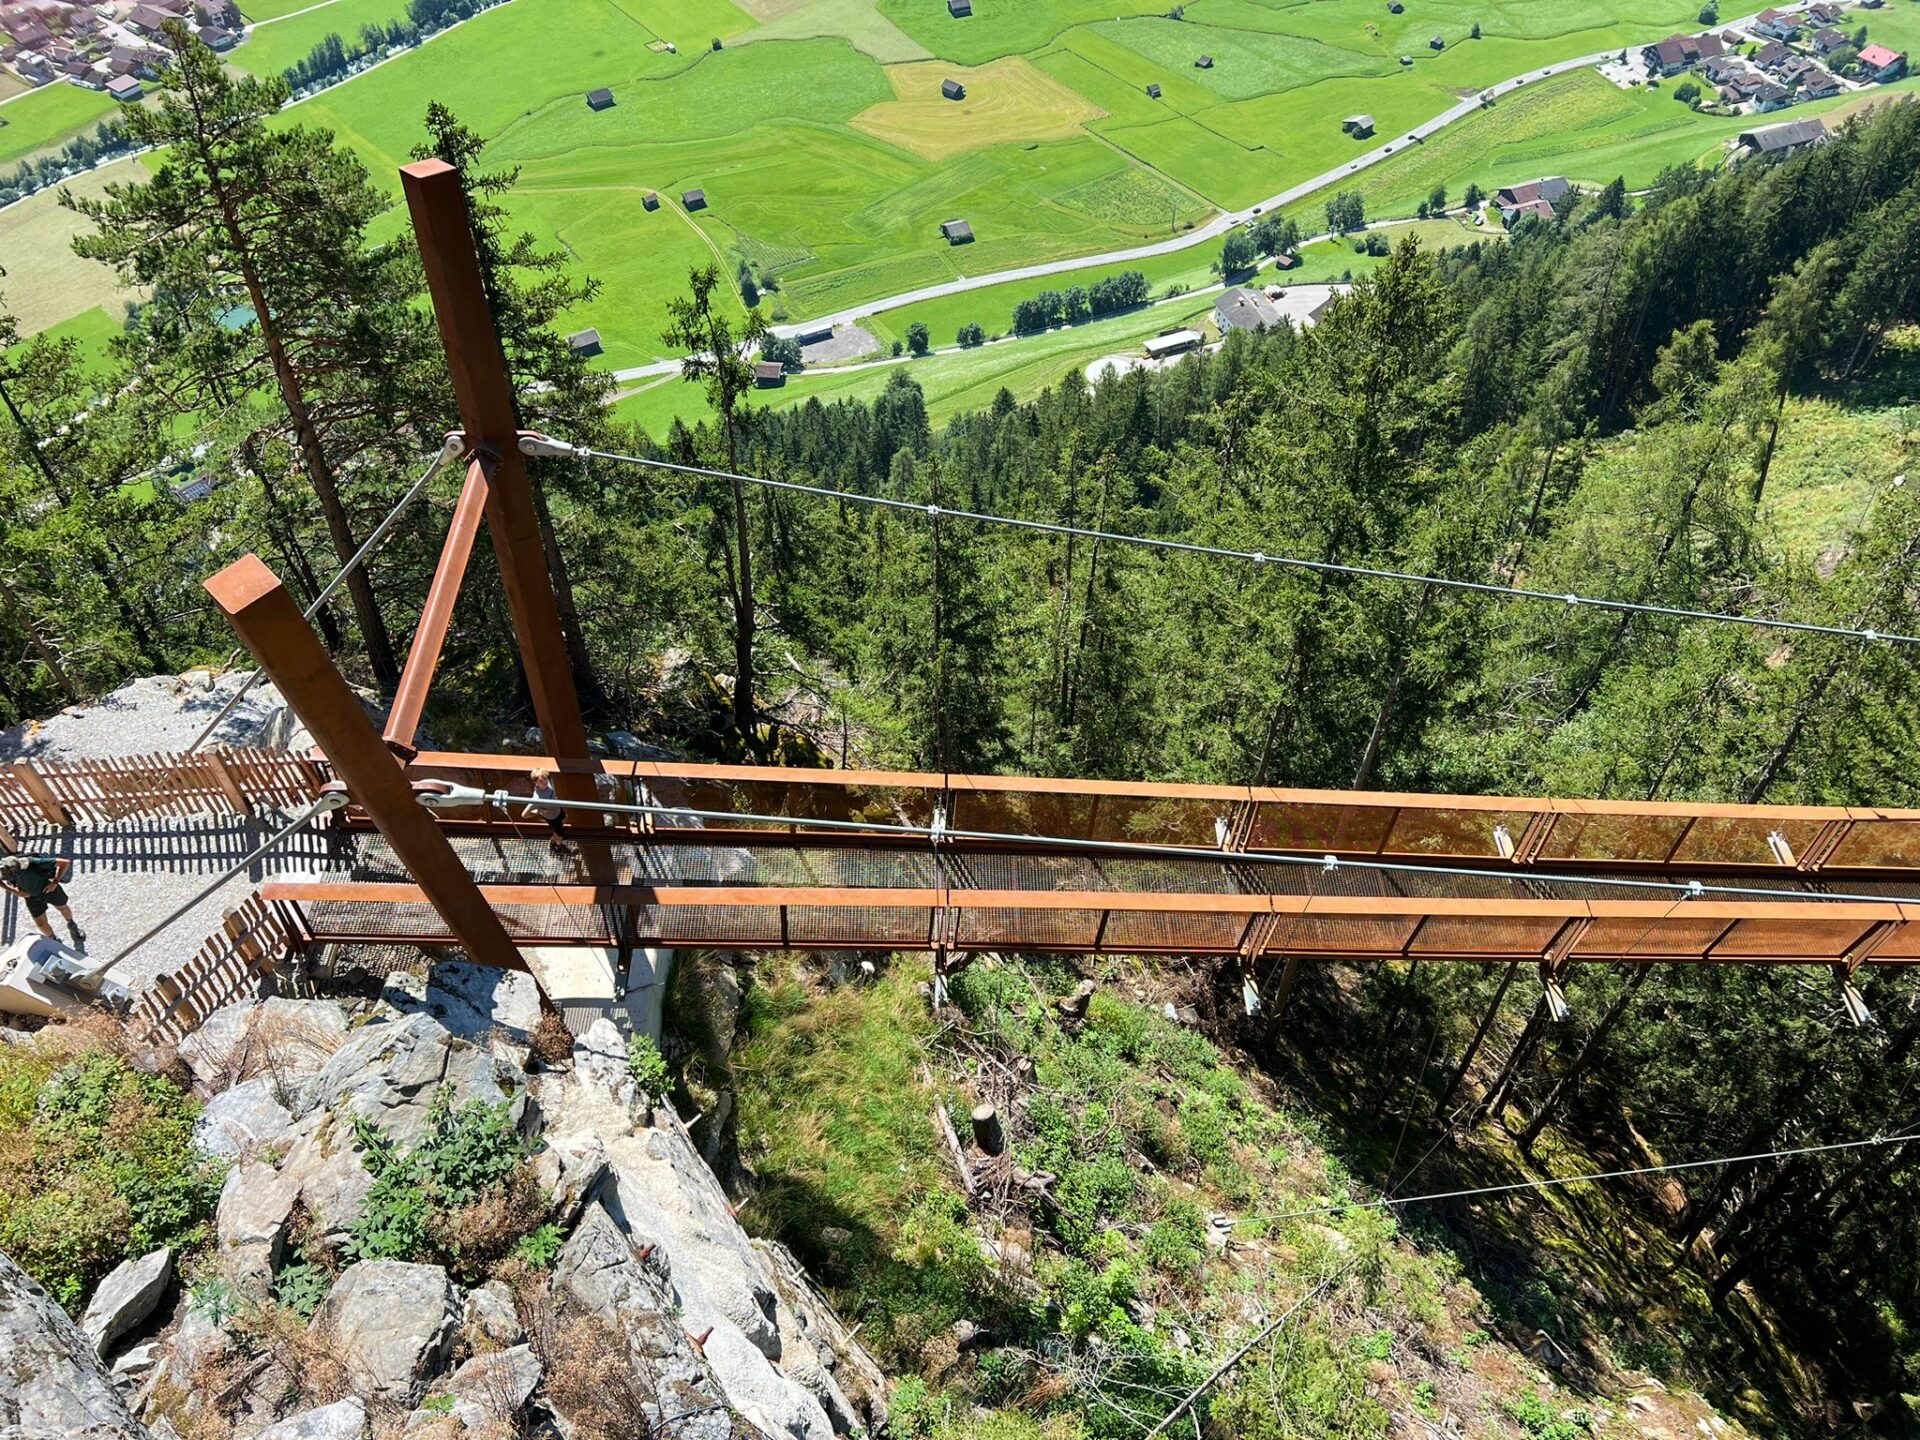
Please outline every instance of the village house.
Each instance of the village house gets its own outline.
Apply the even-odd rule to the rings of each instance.
[[[1907,56],[1905,52],[1896,52],[1887,47],[1877,44],[1869,44],[1861,49],[1858,59],[1863,75],[1877,83],[1887,83],[1903,77],[1907,70]]]
[[[600,355],[602,348],[601,338],[597,328],[590,328],[570,334],[567,338],[568,347],[573,353],[584,356]]]
[[[116,101],[127,103],[139,100],[144,93],[141,81],[129,75],[116,77],[107,83],[106,93]]]
[[[1144,347],[1149,358],[1157,360],[1165,359],[1197,348],[1204,343],[1204,338],[1199,332],[1189,329],[1180,329],[1150,338],[1145,341]]]
[[[1764,70],[1772,71],[1794,57],[1794,52],[1782,43],[1775,41],[1761,47],[1751,58],[1754,64]]]
[[[707,208],[707,199],[703,188],[694,188],[683,192],[681,197],[683,206],[690,211]]]
[[[1839,5],[1831,3],[1827,0],[1820,0],[1806,8],[1806,17],[1809,23],[1821,26],[1834,26],[1839,22],[1843,13]]]
[[[1677,34],[1642,50],[1643,61],[1649,73],[1665,77],[1675,75],[1692,66],[1723,57],[1727,54],[1725,43],[1719,35],[1705,33],[1695,36]]]
[[[1503,187],[1495,192],[1493,204],[1509,227],[1528,215],[1551,219],[1554,213],[1554,203],[1572,192],[1573,186],[1563,177],[1545,177],[1518,185]]]
[[[754,365],[754,380],[757,387],[764,388],[773,388],[785,385],[785,370],[780,362],[772,360],[761,360]]]
[[[1795,13],[1777,9],[1768,9],[1755,18],[1748,27],[1754,34],[1766,36],[1779,41],[1788,41],[1797,37],[1801,29],[1799,18]]]
[[[1243,287],[1227,289],[1217,300],[1213,312],[1216,326],[1223,335],[1230,330],[1259,330],[1276,327],[1281,319],[1280,311],[1263,293]]]
[[[1770,81],[1762,84],[1751,97],[1754,111],[1758,113],[1765,113],[1783,108],[1792,103],[1792,94],[1782,85]]]
[[[1733,158],[1739,160],[1756,156],[1769,157],[1782,155],[1823,142],[1829,133],[1818,117],[1775,124],[1741,132],[1732,146]]]
[[[1816,67],[1804,77],[1799,88],[1799,98],[1803,100],[1825,99],[1844,93],[1844,87],[1838,79],[1828,72]]]
[[[1824,57],[1836,50],[1851,43],[1850,38],[1838,29],[1828,28],[1816,32],[1812,37],[1810,43],[1813,50],[1819,55]]]
[[[941,230],[948,243],[955,246],[970,243],[975,239],[969,222],[963,219],[955,219],[942,223]]]

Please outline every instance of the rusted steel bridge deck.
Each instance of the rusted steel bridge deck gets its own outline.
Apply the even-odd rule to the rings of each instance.
[[[1537,960],[1555,969],[1577,962],[1898,965],[1919,961],[1920,871],[1920,812],[1446,796],[571,760],[422,752],[408,774],[525,795],[535,765],[589,779],[607,804],[657,806],[655,813],[578,826],[572,854],[553,856],[542,824],[493,807],[441,812],[441,827],[516,943],[971,951],[994,950],[1364,959]],[[449,929],[382,840],[348,810],[357,856],[353,883],[273,881],[262,894],[288,908],[309,940],[455,944]],[[1703,887],[1698,895],[1618,886],[1624,879]]]

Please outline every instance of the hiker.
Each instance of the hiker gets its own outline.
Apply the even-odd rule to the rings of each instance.
[[[20,897],[24,901],[28,914],[43,935],[53,939],[54,932],[46,913],[50,905],[58,910],[68,926],[76,947],[84,947],[85,933],[74,919],[63,882],[71,872],[72,864],[70,860],[43,855],[11,855],[0,860],[0,887]]]
[[[532,797],[522,813],[529,816],[538,814],[551,830],[550,849],[554,854],[566,854],[568,848],[565,839],[566,811],[558,805],[539,803],[555,801],[556,795],[550,771],[538,769],[531,773]]]

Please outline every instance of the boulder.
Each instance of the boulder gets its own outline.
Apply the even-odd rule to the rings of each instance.
[[[533,1157],[531,1164],[535,1180],[550,1196],[553,1222],[566,1231],[573,1228],[608,1172],[607,1150],[600,1140],[591,1134],[578,1133],[564,1136],[549,1136],[545,1147]]]
[[[278,1422],[259,1432],[252,1440],[360,1440],[366,1425],[366,1407],[358,1397],[349,1397],[333,1404],[303,1411]]]
[[[469,1430],[479,1430],[486,1424],[510,1421],[520,1413],[542,1378],[542,1365],[530,1346],[522,1344],[506,1350],[475,1356],[462,1364],[437,1392],[452,1397],[452,1413]]]
[[[484,1047],[497,1040],[504,1043],[518,1063],[523,1063],[541,1014],[538,988],[531,973],[507,971],[462,961],[434,963],[419,996],[389,986],[383,997],[403,1011],[423,1010],[438,1020],[453,1035]]]
[[[164,1247],[133,1260],[125,1261],[106,1276],[97,1288],[79,1325],[94,1345],[96,1352],[104,1356],[114,1342],[140,1325],[152,1313],[173,1277],[173,1252]]]
[[[607,1090],[631,1108],[636,1098],[636,1088],[628,1074],[626,1041],[612,1020],[601,1016],[574,1040],[575,1077],[578,1084]]]
[[[369,1397],[416,1405],[428,1379],[442,1367],[448,1357],[455,1331],[454,1289],[442,1267],[388,1260],[360,1261],[346,1269],[337,1280],[313,1323],[330,1331],[356,1388]]]
[[[306,1125],[280,1165],[280,1173],[295,1187],[309,1220],[309,1236],[325,1248],[337,1250],[361,1215],[374,1180],[342,1126],[327,1115],[320,1123]]]
[[[476,1354],[508,1349],[519,1344],[526,1337],[511,1292],[504,1282],[495,1279],[467,1293],[462,1306],[461,1328],[466,1348]]]
[[[263,1077],[243,1083],[209,1098],[194,1128],[194,1143],[202,1151],[219,1159],[238,1160],[256,1153],[261,1147],[283,1143],[293,1134],[293,1116],[277,1098],[275,1080]]]
[[[297,1182],[260,1161],[235,1167],[228,1174],[216,1210],[215,1230],[220,1252],[220,1266],[235,1289],[262,1298],[270,1290],[273,1272],[283,1257],[292,1210],[299,1193]]]
[[[347,1036],[347,1013],[338,1002],[271,997],[261,1001],[243,1001],[218,1010],[179,1043],[178,1052],[205,1091],[220,1091],[239,1081],[267,1077],[281,1094],[297,1081],[318,1072]]]
[[[539,1118],[527,1092],[524,1074],[514,1065],[454,1036],[433,1016],[421,1011],[356,1029],[319,1072],[301,1086],[294,1112],[299,1117],[321,1110],[366,1117],[404,1145],[417,1142],[424,1134],[434,1094],[444,1084],[450,1087],[455,1107],[472,1100],[512,1106],[515,1123],[531,1129]]]
[[[799,1375],[818,1381],[823,1368],[811,1346],[791,1358],[795,1374],[786,1373],[778,1297],[765,1255],[753,1248],[724,1194],[677,1121],[668,1114],[659,1125],[608,1146],[612,1177],[603,1191],[607,1213],[635,1243],[654,1246],[654,1261],[665,1264],[687,1328],[707,1335],[703,1350],[725,1395],[735,1408],[771,1435],[820,1440],[835,1433],[825,1405]]]
[[[62,1440],[147,1440],[147,1432],[134,1418],[120,1392],[102,1369],[94,1346],[37,1282],[6,1256],[0,1255],[0,1425],[0,1434],[25,1440],[58,1437]]]

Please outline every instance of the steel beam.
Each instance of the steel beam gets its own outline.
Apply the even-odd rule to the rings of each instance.
[[[433,681],[489,495],[493,461],[477,456],[470,464],[396,692],[386,724],[385,739],[405,759],[417,754],[412,744]]]
[[[431,903],[474,961],[505,969],[526,969],[510,937],[429,813],[415,798],[399,762],[387,748],[287,588],[258,557],[249,553],[205,582],[206,589],[264,671],[314,737],[351,796],[368,813],[418,883],[418,893]]]
[[[587,738],[544,552],[524,457],[519,450],[515,398],[502,347],[489,309],[459,170],[437,158],[403,166],[401,176],[469,447],[494,456],[497,465],[487,497],[487,517],[533,703],[546,748],[562,761],[587,759]],[[556,776],[556,789],[565,799],[592,799],[591,781],[562,769]]]

